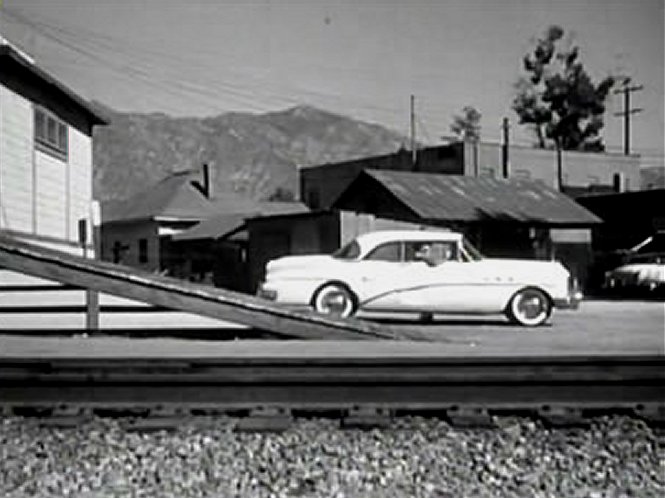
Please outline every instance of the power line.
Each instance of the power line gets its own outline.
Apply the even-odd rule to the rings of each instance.
[[[302,95],[308,95],[334,101],[342,101],[352,103],[353,107],[391,114],[396,117],[404,113],[397,109],[378,106],[337,94],[320,92],[300,87],[291,88],[281,85],[282,93],[268,89],[275,86],[275,82],[267,82],[255,76],[243,75],[244,82],[237,84],[211,77],[210,66],[198,63],[192,58],[183,59],[174,54],[145,48],[123,46],[121,41],[105,35],[83,30],[73,31],[42,20],[29,19],[14,11],[6,11],[10,18],[27,26],[54,41],[65,45],[70,49],[75,50],[73,46],[88,47],[87,55],[99,60],[99,56],[93,53],[100,51],[107,52],[111,58],[121,53],[126,59],[134,62],[133,67],[142,66],[153,72],[171,68],[170,74],[178,73],[177,77],[169,76],[169,82],[181,82],[181,86],[196,86],[196,84],[181,79],[182,65],[197,67],[207,71],[206,77],[213,85],[221,87],[225,92],[226,97],[230,96],[257,110],[261,109],[257,104],[257,91],[264,96],[264,103],[270,107],[280,102],[290,105],[302,102]],[[262,85],[267,88],[252,90],[247,84],[248,79],[253,80],[255,85]],[[208,84],[204,93],[212,97],[219,98],[218,94],[212,94]],[[155,59],[159,60],[159,67],[155,67]],[[179,63],[181,68],[174,68],[174,63]],[[145,77],[149,78],[151,74],[143,72]],[[117,64],[115,69],[124,69]],[[233,72],[231,68],[226,69]]]
[[[189,57],[185,59],[172,52],[168,53],[150,48],[130,46],[123,40],[82,28],[69,29],[57,23],[32,16],[28,17],[15,10],[2,9],[9,18],[26,26],[46,38],[90,59],[101,63],[103,68],[180,98],[194,99],[200,104],[211,106],[210,98],[218,102],[221,98],[230,99],[254,110],[265,110],[265,106],[273,107],[279,103],[290,105],[303,103],[303,97],[312,97],[319,101],[342,104],[353,109],[382,114],[394,121],[405,114],[404,109],[379,105],[338,93],[318,91],[298,86],[293,87],[268,81],[256,76],[244,74],[242,82],[236,84],[214,77],[210,66]],[[194,71],[183,71],[183,66],[199,68],[206,72],[204,77],[210,84],[189,81],[181,76]],[[436,123],[449,118],[447,114],[428,108],[420,112],[422,117]],[[166,74],[168,83],[155,79],[157,73]],[[117,62],[118,54],[124,58],[125,62]],[[231,68],[227,68],[230,73],[241,74]],[[249,86],[247,80],[253,82]]]

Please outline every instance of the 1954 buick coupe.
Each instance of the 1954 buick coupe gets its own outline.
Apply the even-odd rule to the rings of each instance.
[[[486,314],[504,314],[513,322],[526,326],[538,326],[547,321],[554,308],[577,308],[582,296],[568,270],[560,262],[517,259],[498,259],[484,258],[461,234],[448,231],[386,230],[362,234],[331,255],[312,255],[286,256],[267,262],[264,280],[258,290],[258,295],[293,307],[308,306],[319,312],[347,318],[359,311],[382,312],[415,312],[427,317],[435,313]]]

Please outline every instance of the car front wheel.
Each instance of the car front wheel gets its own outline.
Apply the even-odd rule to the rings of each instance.
[[[551,301],[547,295],[539,289],[533,288],[525,288],[516,293],[510,301],[507,310],[508,318],[512,321],[525,326],[537,326],[543,324],[550,316],[552,309]]]
[[[345,318],[351,316],[355,313],[357,306],[357,301],[354,295],[346,286],[336,283],[329,283],[318,289],[313,298],[312,303],[315,310],[320,313],[332,315]]]

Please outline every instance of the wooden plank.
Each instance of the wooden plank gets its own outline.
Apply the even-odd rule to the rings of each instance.
[[[87,259],[19,241],[0,234],[0,266],[13,270],[67,284],[120,296],[174,309],[229,321],[293,338],[318,339],[336,339],[407,338],[390,327],[354,319],[338,319],[314,313],[297,312],[256,297],[227,290],[187,282],[105,262]]]

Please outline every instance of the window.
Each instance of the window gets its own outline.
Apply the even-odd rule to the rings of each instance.
[[[406,242],[406,261],[415,262],[423,261],[431,266],[435,266],[447,261],[458,260],[457,250],[457,246],[454,242],[436,241],[420,241],[416,242]]]
[[[360,254],[360,247],[357,242],[353,240],[333,253],[332,257],[339,259],[347,259],[352,260],[357,258]]]
[[[147,239],[141,238],[143,239],[139,239],[138,243],[139,251],[139,263],[147,263],[148,261],[148,243]]]
[[[58,118],[41,107],[35,107],[34,114],[35,136],[35,141],[38,148],[59,158],[66,160],[68,156],[68,129],[66,124]]]
[[[368,260],[398,262],[401,260],[401,244],[398,242],[391,243],[387,243],[379,246],[372,251],[365,259]]]

